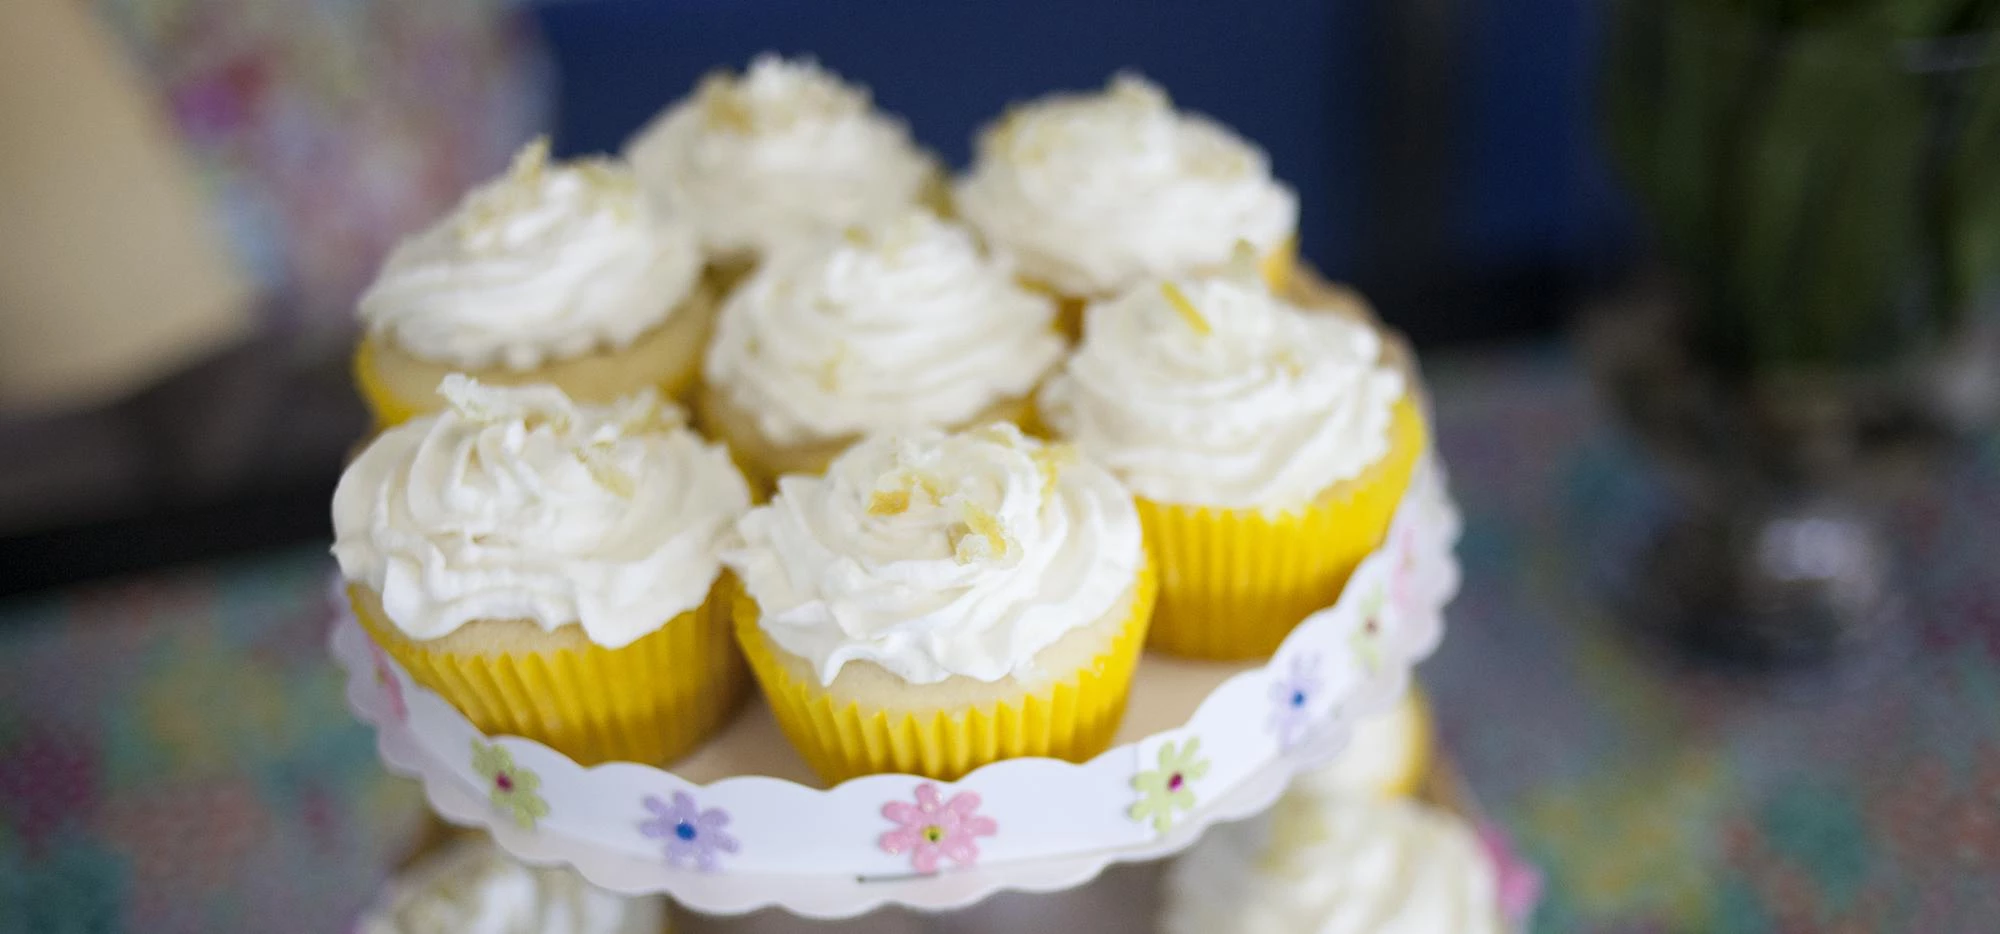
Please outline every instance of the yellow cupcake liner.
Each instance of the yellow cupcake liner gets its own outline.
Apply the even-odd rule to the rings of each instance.
[[[1358,477],[1338,484],[1302,510],[1276,514],[1153,502],[1140,496],[1136,501],[1149,548],[1160,568],[1160,592],[1148,647],[1182,657],[1228,660],[1268,657],[1303,618],[1334,603],[1360,560],[1381,545],[1426,443],[1423,421],[1415,402],[1407,395],[1393,408],[1389,453]]]
[[[1149,562],[1132,587],[1127,619],[1110,646],[1075,674],[1014,700],[939,710],[890,710],[832,697],[816,680],[795,678],[758,624],[760,614],[753,597],[735,587],[735,623],[738,640],[783,732],[815,772],[831,785],[861,775],[901,772],[950,781],[991,762],[1018,757],[1049,757],[1082,763],[1109,748],[1121,720],[1144,640],[1158,582]]]
[[[659,629],[617,650],[595,645],[549,651],[476,654],[443,651],[408,637],[379,614],[377,601],[358,598],[350,586],[350,601],[363,628],[417,683],[441,695],[486,735],[516,735],[539,741],[586,766],[615,760],[662,765],[691,751],[727,721],[747,694],[746,670],[729,631],[730,604],[721,587],[714,588],[703,605],[674,617]]]

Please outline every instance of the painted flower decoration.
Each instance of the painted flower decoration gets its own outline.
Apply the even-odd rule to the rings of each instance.
[[[915,802],[891,801],[882,807],[882,815],[899,826],[881,835],[879,842],[881,849],[893,855],[910,852],[912,867],[919,873],[931,874],[938,870],[940,857],[950,860],[961,868],[975,865],[979,853],[974,839],[997,834],[998,826],[992,818],[976,814],[981,799],[975,792],[963,792],[943,801],[935,784],[923,783],[915,789]]]
[[[539,778],[534,772],[516,766],[509,752],[496,744],[485,744],[476,739],[472,741],[474,770],[489,782],[491,803],[496,809],[509,813],[521,828],[533,829],[537,821],[549,813],[548,805],[537,793]]]
[[[738,850],[738,841],[723,830],[730,823],[727,812],[719,808],[700,809],[692,796],[683,791],[675,791],[669,804],[654,796],[647,796],[642,803],[653,816],[638,825],[643,836],[664,841],[665,861],[672,866],[693,868],[704,872],[713,871],[719,867],[718,854],[735,854]]]
[[[400,680],[396,677],[386,653],[371,641],[369,647],[373,662],[373,672],[376,683],[387,700],[391,714],[398,723],[407,723],[408,712]]]
[[[1349,647],[1361,661],[1366,671],[1372,674],[1378,673],[1383,665],[1383,640],[1386,634],[1384,619],[1385,600],[1383,591],[1378,587],[1363,601],[1360,608],[1362,617],[1361,623],[1348,638]]]
[[[1269,725],[1276,736],[1281,749],[1290,750],[1303,738],[1311,719],[1310,712],[1312,703],[1323,686],[1319,671],[1319,656],[1302,654],[1292,658],[1288,674],[1275,680],[1271,686],[1270,696],[1273,704]]]
[[[1207,774],[1210,762],[1199,755],[1200,739],[1196,736],[1181,744],[1166,742],[1158,749],[1158,769],[1142,771],[1134,777],[1132,784],[1140,793],[1140,798],[1129,810],[1129,816],[1134,820],[1151,822],[1156,833],[1164,833],[1171,827],[1177,811],[1191,811],[1198,801],[1190,785]]]

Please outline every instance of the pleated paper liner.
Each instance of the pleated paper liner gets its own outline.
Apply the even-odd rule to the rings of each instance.
[[[349,596],[356,616],[373,641],[399,663],[414,681],[440,694],[486,735],[516,735],[537,740],[585,765],[614,761],[664,764],[692,750],[729,720],[747,694],[748,677],[729,629],[729,605],[719,585],[702,606],[674,617],[659,629],[619,649],[593,645],[542,652],[458,653],[408,638],[382,615],[379,599],[363,585],[349,585]]]
[[[1137,501],[1149,548],[1160,568],[1161,588],[1148,646],[1178,656],[1219,660],[1268,657],[1303,618],[1337,601],[1347,580],[1362,559],[1383,543],[1393,516],[1426,445],[1426,431],[1414,400],[1406,396],[1393,410],[1389,453],[1359,477],[1339,484],[1303,510],[1272,515],[1256,510],[1231,510]]]
[[[1012,701],[980,704],[954,709],[890,710],[836,698],[815,680],[794,676],[758,624],[759,612],[754,600],[737,588],[735,626],[744,652],[782,731],[813,770],[830,784],[875,773],[907,773],[951,781],[994,760],[1033,756],[1083,762],[1109,748],[1122,718],[1145,636],[1157,583],[1150,564],[1143,566],[1131,590],[1126,620],[1110,646],[1080,671]]]
[[[352,365],[355,384],[374,416],[377,428],[386,428],[443,407],[443,400],[435,394],[437,385],[448,373],[463,372],[483,382],[502,386],[544,382],[554,384],[579,403],[606,404],[651,386],[667,399],[684,400],[695,383],[716,310],[715,296],[706,287],[697,289],[661,323],[622,348],[596,350],[582,356],[547,362],[530,370],[513,370],[500,366],[469,368],[424,360],[391,345],[380,334],[367,334],[359,343]]]

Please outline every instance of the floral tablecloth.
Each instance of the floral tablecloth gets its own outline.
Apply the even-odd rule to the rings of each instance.
[[[1633,451],[1608,430],[1572,360],[1557,349],[1433,359],[1441,444],[1467,521],[1464,586],[1442,651],[1425,668],[1447,743],[1483,803],[1549,877],[1537,930],[1648,932],[1990,932],[2000,928],[2000,576],[1987,568],[2000,511],[2000,444],[1973,451],[1922,491],[1888,502],[1904,560],[1908,625],[1864,654],[1829,668],[1774,677],[1732,675],[1680,665],[1636,637],[1610,613],[1600,583],[1633,541],[1654,498]],[[368,732],[348,717],[323,646],[326,557],[318,546],[248,560],[176,570],[0,605],[0,932],[339,932],[423,823],[416,788],[379,770]]]

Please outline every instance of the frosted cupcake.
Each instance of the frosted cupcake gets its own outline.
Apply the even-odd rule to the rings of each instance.
[[[640,192],[629,169],[602,158],[551,165],[545,139],[521,151],[508,174],[469,193],[449,216],[398,246],[358,304],[366,330],[355,361],[357,383],[381,426],[387,426],[439,407],[436,386],[445,375],[463,371],[490,385],[550,383],[581,402],[607,402],[649,387],[675,397],[693,383],[714,305],[700,279],[701,257],[691,229],[656,211]]]
[[[864,434],[932,427],[955,428],[1001,420],[1019,422],[1030,407],[1027,395],[1062,355],[1066,344],[1054,329],[1054,302],[1019,286],[1006,266],[985,256],[969,231],[918,208],[892,220],[778,254],[739,288],[724,306],[705,364],[697,411],[705,431],[727,441],[754,484],[766,489],[778,474],[822,472],[833,457]]]
[[[1107,748],[1122,714],[1151,610],[1155,585],[1130,497],[1109,474],[1065,449],[1027,438],[1009,424],[950,435],[933,431],[871,437],[837,457],[824,476],[783,476],[774,500],[740,520],[741,547],[724,555],[745,589],[736,612],[737,636],[783,730],[813,768],[830,782],[875,772],[910,772],[949,780],[995,759],[1040,755],[1081,761]]]
[[[1252,247],[1274,287],[1283,287],[1293,262],[1298,209],[1295,193],[1272,177],[1266,154],[1219,123],[1199,115],[1177,112],[1163,90],[1142,78],[1121,73],[1099,94],[1056,94],[1014,109],[979,137],[975,165],[955,187],[955,208],[995,249],[1013,255],[1023,277],[1064,298],[1072,329],[1085,301],[1112,296],[1148,280],[1204,272],[1223,267],[1241,242]]]
[[[1403,373],[1388,362],[1383,339],[1371,325],[1342,315],[1305,311],[1278,298],[1255,276],[1236,275],[1149,283],[1089,309],[1083,343],[1038,395],[1039,422],[1110,469],[1133,491],[1162,583],[1151,644],[1176,655],[1222,659],[1267,657],[1304,616],[1334,603],[1358,562],[1380,544],[1425,443],[1425,430]]]
[[[1454,816],[1413,802],[1362,797],[1324,797],[1291,793],[1267,813],[1250,821],[1214,828],[1170,867],[1161,930],[1165,934],[1499,934],[1505,930],[1496,870],[1470,828]]]
[[[1413,797],[1419,793],[1427,779],[1432,758],[1433,734],[1429,710],[1421,692],[1413,685],[1394,710],[1358,721],[1348,743],[1334,761],[1322,767],[1301,773],[1293,782],[1294,790],[1321,796]]]
[[[530,868],[499,851],[488,839],[464,839],[424,858],[392,880],[354,929],[354,934],[438,934],[442,932],[497,934],[661,934],[667,922],[664,901],[656,896],[624,897],[595,887],[565,867]]]
[[[867,89],[847,83],[809,59],[785,59],[765,53],[740,75],[720,71],[705,78],[693,95],[673,104],[636,133],[625,149],[650,195],[677,215],[694,218],[703,244],[722,279],[731,282],[778,244],[795,239],[819,240],[857,224],[871,224],[891,218],[940,189],[938,163],[914,144],[906,123],[874,109]]]
[[[417,682],[441,694],[482,731],[536,739],[586,764],[611,760],[664,762],[692,748],[726,718],[748,685],[729,632],[727,600],[710,598],[720,574],[716,541],[748,506],[748,490],[723,449],[682,426],[679,411],[649,394],[604,407],[578,406],[553,387],[488,387],[455,375],[440,387],[448,408],[381,433],[346,470],[332,500],[336,555],[361,625]]]

